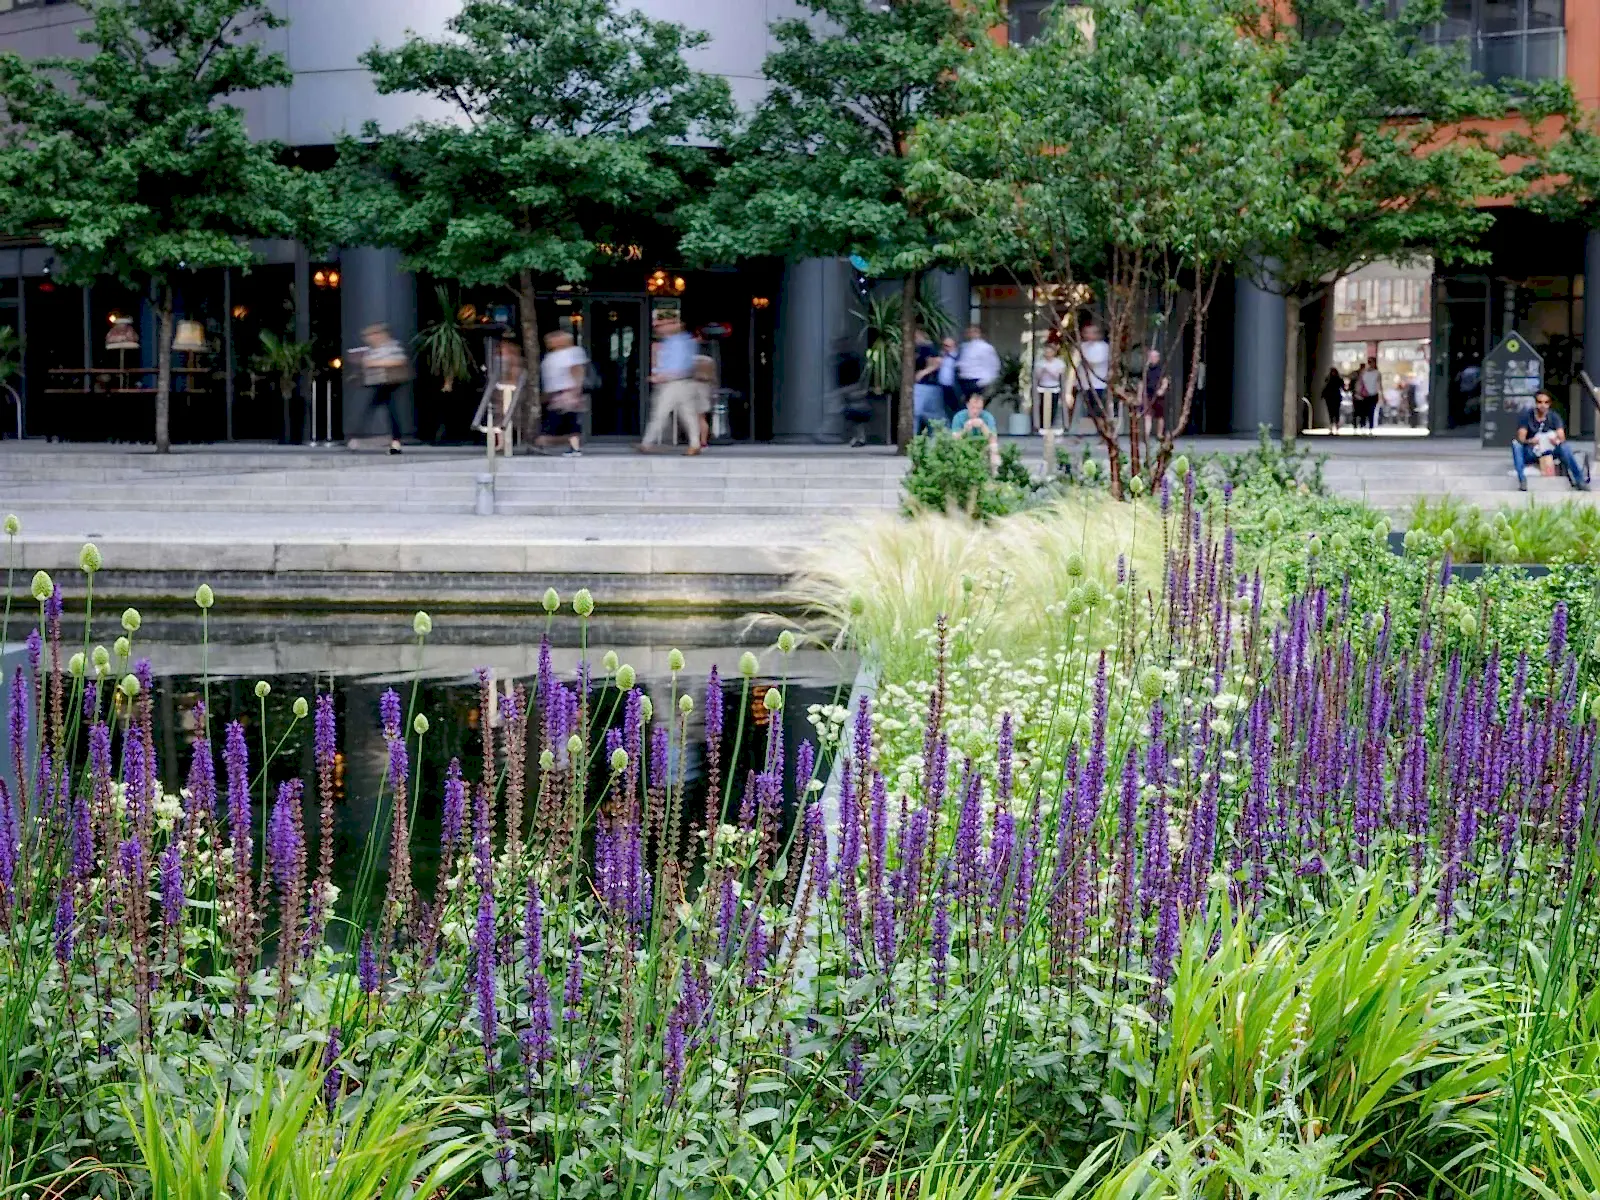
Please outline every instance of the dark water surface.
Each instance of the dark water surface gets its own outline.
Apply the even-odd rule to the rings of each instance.
[[[266,794],[275,796],[278,784],[296,776],[305,782],[307,840],[313,865],[317,841],[313,722],[292,717],[294,699],[331,691],[337,704],[340,755],[336,772],[335,880],[346,904],[375,820],[388,756],[379,719],[380,696],[392,686],[406,708],[428,716],[418,769],[415,734],[410,739],[416,817],[412,838],[415,882],[430,893],[437,863],[441,797],[447,765],[458,757],[469,783],[481,779],[483,707],[475,670],[488,668],[501,695],[520,684],[532,695],[542,636],[549,630],[554,668],[561,681],[574,687],[581,657],[591,663],[591,744],[603,746],[604,727],[621,727],[622,697],[600,664],[607,649],[633,668],[659,719],[674,709],[674,690],[667,656],[676,647],[686,658],[676,689],[692,694],[684,813],[705,813],[706,765],[703,742],[706,677],[714,664],[722,675],[725,704],[723,777],[742,781],[748,769],[759,769],[768,738],[765,712],[755,700],[768,686],[787,686],[781,717],[791,765],[799,740],[813,736],[805,714],[812,703],[843,702],[855,670],[854,659],[809,645],[783,656],[773,644],[781,625],[721,617],[625,618],[589,621],[587,651],[579,644],[583,632],[575,618],[440,615],[420,651],[406,613],[230,616],[211,621],[204,645],[199,622],[187,616],[148,615],[135,637],[133,656],[152,662],[157,751],[165,788],[177,788],[188,771],[201,699],[209,691],[219,789],[225,786],[221,754],[225,724],[238,719],[246,730],[253,779],[263,757],[263,731],[270,757]],[[538,720],[529,720],[527,752],[529,804],[537,789],[539,745]],[[738,661],[746,649],[757,654],[761,667],[745,703]],[[92,640],[108,646],[121,631],[115,612],[95,617]],[[605,769],[597,753],[591,795],[604,783]],[[261,829],[261,784],[253,789],[256,830]],[[264,704],[254,693],[258,679],[272,685]],[[82,624],[63,638],[71,646],[81,645]],[[787,808],[794,802],[792,778],[785,781]]]

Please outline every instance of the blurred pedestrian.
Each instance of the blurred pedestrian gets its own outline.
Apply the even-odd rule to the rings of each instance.
[[[943,358],[924,329],[919,327],[915,333],[914,388],[914,409],[915,431],[920,434],[926,426],[943,424],[948,418],[945,408],[945,401],[938,379],[943,363]]]
[[[652,410],[638,450],[649,453],[659,448],[668,429],[675,422],[682,427],[688,440],[687,455],[698,455],[701,451],[699,436],[700,426],[695,382],[693,377],[698,345],[676,316],[668,316],[656,322],[657,343],[653,354],[654,366],[650,378],[652,386]]]
[[[1052,426],[1060,428],[1061,410],[1060,405],[1066,366],[1056,343],[1048,342],[1034,368],[1034,428],[1041,431]]]
[[[1108,385],[1110,366],[1110,346],[1105,338],[1103,328],[1091,317],[1080,323],[1080,337],[1076,353],[1072,378],[1075,393],[1069,404],[1068,433],[1077,407],[1080,403],[1093,424],[1100,419],[1115,419],[1115,414],[1107,407]]]
[[[1378,368],[1376,356],[1369,356],[1364,367],[1359,370],[1352,386],[1353,411],[1355,424],[1358,430],[1364,427],[1370,431],[1375,427],[1376,415],[1383,389],[1381,373]]]
[[[1170,387],[1170,379],[1166,374],[1159,349],[1150,348],[1147,353],[1147,359],[1140,387],[1139,402],[1144,424],[1144,436],[1149,439],[1153,432],[1155,437],[1164,440],[1166,435],[1166,402]]]
[[[387,413],[391,439],[389,449],[391,455],[401,454],[403,433],[396,400],[396,391],[412,378],[410,362],[405,350],[393,336],[385,323],[373,323],[363,330],[364,347],[361,364],[363,383],[371,389],[369,411],[382,407]],[[356,439],[351,439],[350,446],[354,448]]]
[[[584,408],[584,383],[589,359],[568,331],[558,330],[545,335],[546,351],[541,361],[542,408],[540,431],[535,443],[541,448],[558,444],[564,440],[568,443],[567,457],[581,456],[581,414]]]
[[[1344,380],[1337,368],[1331,365],[1321,388],[1320,395],[1321,402],[1326,412],[1326,418],[1329,428],[1337,431],[1345,389]]]
[[[997,350],[984,338],[980,326],[972,325],[967,328],[964,340],[958,352],[957,361],[958,388],[964,401],[975,393],[987,398],[987,391],[1001,375],[1001,363]]]
[[[942,393],[947,418],[954,415],[962,405],[957,376],[957,371],[959,352],[956,340],[952,335],[942,338],[938,372],[936,377]]]

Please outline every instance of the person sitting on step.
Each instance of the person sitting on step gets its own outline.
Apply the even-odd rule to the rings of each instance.
[[[1525,467],[1546,457],[1552,457],[1565,471],[1572,486],[1585,492],[1590,489],[1567,441],[1562,417],[1552,407],[1553,401],[1550,393],[1542,389],[1536,393],[1533,407],[1521,413],[1511,449],[1513,463],[1520,491],[1527,491]]]

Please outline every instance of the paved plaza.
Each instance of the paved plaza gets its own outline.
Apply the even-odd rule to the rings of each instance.
[[[26,569],[71,570],[83,540],[96,540],[114,570],[105,580],[127,598],[151,601],[188,592],[202,577],[260,601],[400,604],[412,593],[455,596],[463,604],[516,607],[530,603],[530,588],[591,586],[623,605],[749,605],[777,595],[798,547],[816,542],[834,521],[897,507],[905,460],[886,450],[812,446],[719,447],[696,459],[602,446],[578,459],[532,456],[501,460],[495,473],[495,515],[479,516],[474,509],[485,458],[467,449],[419,449],[401,456],[265,446],[182,448],[164,457],[145,449],[12,442],[0,445],[0,506],[23,518],[20,558]],[[1417,495],[1454,495],[1484,506],[1548,501],[1574,494],[1556,481],[1542,481],[1527,497],[1515,491],[1505,454],[1460,439],[1390,439],[1347,436],[1314,440],[1330,487],[1404,517]],[[1245,440],[1199,438],[1184,447],[1195,454],[1248,448]],[[1027,458],[1040,454],[1038,439],[1022,440]]]

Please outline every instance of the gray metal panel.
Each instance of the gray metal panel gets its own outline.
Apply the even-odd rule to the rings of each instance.
[[[1235,283],[1235,306],[1232,431],[1245,435],[1254,435],[1260,425],[1266,425],[1276,434],[1281,433],[1284,386],[1284,303],[1282,298],[1240,275]]]

